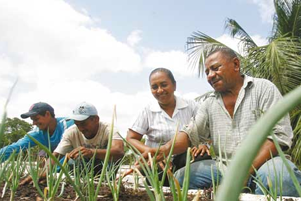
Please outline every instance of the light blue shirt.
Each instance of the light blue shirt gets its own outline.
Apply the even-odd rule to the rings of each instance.
[[[13,152],[19,153],[21,149],[26,150],[27,148],[36,146],[36,142],[35,144],[26,134],[24,137],[18,140],[18,141],[0,149],[0,161],[4,161],[8,159]],[[65,130],[74,124],[73,120],[66,121],[66,119],[64,118],[56,118],[57,124],[55,130],[53,134],[50,138],[50,142],[51,150],[52,152],[57,146],[61,140],[64,132]],[[37,126],[31,131],[27,133],[45,146],[49,148],[48,135],[47,131],[40,130]]]

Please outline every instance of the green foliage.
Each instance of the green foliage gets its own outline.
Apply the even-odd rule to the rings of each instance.
[[[7,106],[11,97],[13,91],[15,86],[16,86],[18,80],[16,80],[11,88],[9,92],[8,97],[6,101],[3,109],[3,113],[1,117],[0,130],[0,144],[3,141],[3,137],[4,133],[5,123],[7,116]]]
[[[2,147],[17,141],[18,140],[23,137],[24,137],[24,135],[32,129],[32,125],[23,120],[20,119],[15,117],[16,118],[7,118],[5,122],[5,126],[4,130],[3,141],[0,142],[0,147]]]

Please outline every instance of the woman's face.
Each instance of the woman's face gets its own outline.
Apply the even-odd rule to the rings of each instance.
[[[174,100],[174,92],[176,89],[176,84],[172,83],[172,82],[168,76],[165,72],[158,71],[151,75],[150,79],[150,83],[151,91],[154,97],[156,98],[160,105],[167,105],[173,102]]]

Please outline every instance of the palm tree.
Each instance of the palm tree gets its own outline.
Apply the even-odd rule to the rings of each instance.
[[[238,38],[240,42],[240,50],[241,54],[237,53],[241,60],[242,65],[241,69],[243,73],[257,77],[269,79],[271,81],[275,84],[283,95],[289,92],[301,84],[301,0],[274,0],[275,13],[273,23],[272,35],[268,38],[269,44],[262,46],[258,46],[242,27],[233,19],[227,19],[225,25],[225,29],[229,30],[230,34],[233,38]],[[213,49],[223,46],[227,46],[222,43],[203,33],[198,31],[193,33],[187,40],[187,49],[189,53],[189,59],[190,63],[193,67],[197,66],[199,76],[203,73],[205,68],[204,63],[204,59],[208,53]],[[295,135],[293,148],[290,150],[294,161],[300,168],[301,164],[301,107],[300,107],[291,112],[291,121]]]

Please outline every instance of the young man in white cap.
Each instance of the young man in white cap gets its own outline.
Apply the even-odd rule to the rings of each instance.
[[[60,156],[65,155],[69,152],[69,157],[73,159],[77,159],[80,155],[87,159],[91,159],[95,155],[95,159],[104,160],[106,153],[106,146],[107,148],[109,134],[111,130],[111,126],[109,124],[99,121],[98,113],[94,105],[84,102],[76,106],[72,115],[68,118],[74,120],[75,125],[66,130],[61,141],[57,147],[54,151],[54,155]],[[110,152],[110,156],[113,161],[116,161],[123,157],[124,153],[124,149],[123,142],[121,138],[118,133],[118,131],[115,127],[113,131],[113,135],[112,146]]]
[[[24,119],[30,117],[36,127],[27,134],[34,138],[52,151],[56,148],[60,141],[65,130],[69,127],[74,124],[73,120],[68,121],[63,117],[59,118],[55,118],[54,110],[52,106],[44,102],[39,102],[34,104],[30,107],[29,111],[20,116]],[[0,149],[0,161],[4,161],[8,159],[13,152],[19,153],[21,150],[25,150],[36,145],[26,134],[24,137],[18,140],[18,141]],[[44,156],[47,154],[44,152],[40,152],[39,155]],[[50,147],[48,140],[48,133],[49,131]]]

